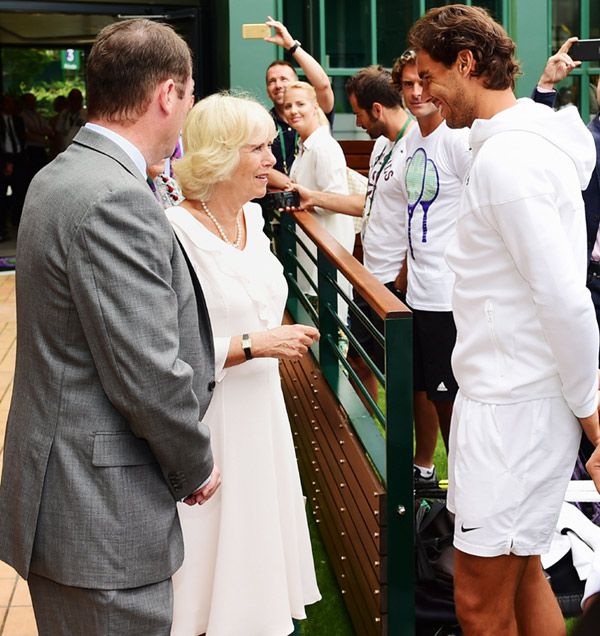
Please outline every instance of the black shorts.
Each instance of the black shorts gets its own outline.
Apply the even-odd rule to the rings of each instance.
[[[384,349],[374,337],[369,330],[363,323],[361,319],[355,316],[351,309],[349,312],[349,328],[352,334],[370,357],[382,374],[385,372],[385,368]],[[358,308],[362,311],[375,327],[383,336],[384,328],[383,321],[379,316],[367,303],[367,302],[353,290],[353,299]],[[385,283],[385,287],[405,303],[404,293],[394,288],[394,282]],[[354,346],[350,342],[348,350],[348,357],[355,359],[361,357]]]
[[[456,395],[458,387],[451,368],[451,356],[456,340],[456,329],[452,312],[438,312],[413,309],[413,381],[414,391],[426,391],[429,399],[433,401],[453,401]]]

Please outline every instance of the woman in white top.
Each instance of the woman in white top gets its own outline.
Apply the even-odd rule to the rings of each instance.
[[[347,171],[345,157],[339,144],[331,135],[328,123],[318,105],[315,90],[310,84],[303,82],[295,82],[286,87],[284,102],[284,110],[287,121],[297,131],[300,138],[299,151],[290,171],[291,180],[311,190],[348,194]],[[355,236],[354,224],[352,217],[315,206],[313,214],[329,233],[349,252],[353,252]],[[304,266],[312,278],[316,281],[316,268],[299,246],[297,252],[300,263]],[[298,281],[304,293],[314,293],[303,276],[298,275]],[[312,246],[312,242],[300,230],[298,234],[302,241]],[[316,250],[313,246],[311,251],[316,257]]]
[[[191,110],[184,128],[185,157],[173,164],[185,201],[165,211],[199,278],[210,315],[215,347],[216,388],[204,421],[210,428],[213,453],[223,479],[219,493],[201,506],[179,505],[185,548],[184,564],[174,576],[174,617],[172,634],[179,636],[286,636],[294,630],[292,618],[305,618],[305,605],[319,600],[304,504],[292,438],[281,389],[277,359],[298,359],[319,336],[314,328],[301,325],[280,326],[288,291],[280,264],[270,251],[260,207],[248,201],[265,195],[268,171],[276,163],[270,149],[275,130],[271,116],[255,101],[217,93],[201,101]]]

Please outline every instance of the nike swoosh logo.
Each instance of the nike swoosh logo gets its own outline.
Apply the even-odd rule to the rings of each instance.
[[[468,528],[464,527],[464,524],[461,524],[461,532],[465,533],[468,532],[479,529],[482,527],[472,527]]]

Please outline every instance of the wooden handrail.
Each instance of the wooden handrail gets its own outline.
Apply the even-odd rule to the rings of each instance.
[[[406,565],[414,562],[414,498],[413,471],[412,352],[412,313],[401,301],[372,275],[321,226],[317,217],[307,212],[292,212],[290,217],[283,217],[277,241],[286,274],[291,282],[298,269],[294,246],[298,244],[293,230],[300,228],[317,247],[319,265],[318,308],[319,328],[322,335],[316,351],[322,376],[337,398],[340,407],[347,413],[352,429],[352,435],[386,488],[385,502],[372,512],[381,524],[379,531],[368,526],[367,535],[383,539],[373,546],[359,540],[356,544],[366,548],[367,558],[338,539],[349,535],[344,523],[353,520],[347,511],[355,505],[354,496],[360,490],[348,487],[348,477],[345,472],[355,460],[340,455],[340,449],[351,446],[339,437],[339,423],[334,429],[333,443],[319,437],[334,419],[326,414],[321,424],[315,411],[324,417],[324,409],[315,404],[315,394],[322,397],[326,392],[315,388],[316,374],[305,375],[302,381],[295,376],[291,378],[292,402],[288,407],[292,421],[303,421],[305,434],[298,436],[298,447],[309,457],[303,461],[309,471],[316,466],[317,479],[309,472],[308,482],[319,489],[311,498],[322,517],[321,529],[329,543],[328,547],[341,569],[336,571],[343,590],[349,591],[346,597],[358,633],[373,636],[415,634],[415,578],[413,569]],[[385,425],[377,426],[356,391],[365,394],[366,389],[358,377],[354,378],[339,357],[338,323],[334,314],[341,287],[334,281],[338,270],[381,318],[386,320],[384,337],[385,371]],[[353,573],[380,592],[372,606],[365,603],[366,593],[354,594],[360,587],[359,579],[350,578]],[[298,300],[292,292],[288,309],[296,321],[305,319],[305,314],[298,310]],[[300,408],[299,387],[308,400],[307,408]],[[365,537],[365,530],[352,525],[351,534]],[[383,564],[381,578],[371,567]],[[329,451],[333,451],[333,463],[327,461]],[[331,480],[321,481],[326,471]],[[347,562],[352,564],[348,570],[342,569]],[[335,527],[338,532],[331,534],[330,527]],[[349,503],[343,498],[352,495]],[[357,518],[363,516],[360,507]]]
[[[412,313],[408,307],[403,303],[367,270],[345,249],[329,234],[311,213],[302,211],[289,212],[298,225],[309,237],[326,255],[335,266],[348,280],[358,293],[365,299],[381,319],[410,317]]]

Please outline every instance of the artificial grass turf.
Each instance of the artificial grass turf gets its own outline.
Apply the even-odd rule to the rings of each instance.
[[[355,632],[344,604],[340,589],[330,564],[328,555],[322,542],[312,512],[308,506],[307,511],[313,553],[318,583],[322,597],[321,601],[306,607],[307,620],[301,622],[301,636],[356,636]]]

